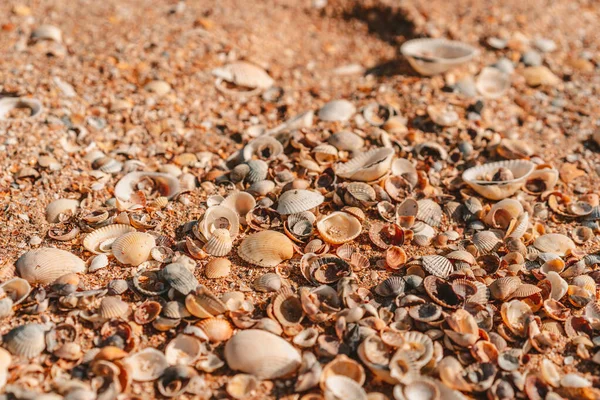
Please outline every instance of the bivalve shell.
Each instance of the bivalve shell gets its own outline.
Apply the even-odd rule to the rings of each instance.
[[[211,255],[221,257],[227,255],[231,250],[233,246],[232,239],[230,233],[227,229],[215,229],[212,234],[202,249]]]
[[[79,206],[79,201],[72,199],[59,199],[51,202],[46,208],[46,218],[47,222],[52,223],[59,222],[59,216],[68,212],[74,213]]]
[[[254,286],[255,290],[262,292],[275,292],[279,290],[282,286],[282,282],[281,278],[278,274],[274,273],[267,273],[260,276],[254,280]]]
[[[510,75],[496,68],[490,67],[484,67],[477,78],[475,83],[477,91],[484,97],[492,99],[498,98],[504,95],[511,86]]]
[[[160,277],[169,284],[172,288],[185,295],[189,294],[191,291],[195,290],[199,283],[191,271],[187,268],[185,264],[179,263],[171,263],[163,268],[160,272]]]
[[[565,256],[569,252],[576,249],[576,246],[572,239],[562,234],[550,233],[551,234],[546,234],[539,237],[534,241],[534,246],[542,252],[554,253],[560,256]]]
[[[16,263],[16,271],[18,275],[30,283],[37,284],[49,284],[53,282],[58,278],[69,273],[82,273],[86,271],[86,267],[85,262],[76,256],[66,251],[54,248],[39,248],[27,252],[20,257]]]
[[[231,263],[228,259],[224,258],[215,258],[207,263],[205,267],[205,274],[207,278],[212,279],[217,279],[225,277],[229,275],[231,268]]]
[[[107,296],[102,298],[98,312],[101,318],[106,319],[110,319],[119,318],[125,316],[129,311],[129,304],[121,299],[120,296]]]
[[[218,78],[234,84],[238,86],[253,89],[266,89],[272,86],[274,82],[272,78],[262,68],[250,63],[242,61],[237,61],[212,70],[212,74]]]
[[[149,259],[151,251],[156,245],[156,241],[153,235],[141,232],[130,232],[118,237],[111,246],[113,254],[117,260],[123,264],[128,265],[137,266]]]
[[[153,348],[146,348],[122,360],[122,361],[128,368],[131,378],[136,381],[143,382],[147,382],[156,380],[162,375],[169,365],[165,356],[162,352]]]
[[[360,384],[351,378],[343,375],[334,375],[327,378],[324,385],[325,387],[325,400],[342,400],[346,399],[361,400],[368,400],[367,394]]]
[[[437,255],[429,255],[421,257],[421,262],[424,269],[431,274],[441,278],[445,278],[449,276],[452,272],[455,269],[449,259],[443,256]]]
[[[194,336],[185,334],[179,334],[169,342],[165,348],[165,357],[167,362],[171,365],[190,365],[200,358],[203,351],[203,347],[201,341]]]
[[[265,230],[250,235],[245,238],[239,246],[238,253],[241,258],[248,263],[262,267],[274,267],[278,265],[283,261],[290,259],[294,253],[294,248],[292,242],[288,237],[281,233],[273,231]]]
[[[326,242],[334,244],[341,244],[352,240],[359,236],[362,230],[362,226],[359,220],[346,212],[338,211],[339,212],[334,212],[322,218],[317,222],[316,226],[321,236]]]
[[[135,191],[139,190],[139,185],[145,180],[150,179],[153,183],[155,188],[161,195],[170,199],[179,193],[181,189],[179,182],[176,178],[171,175],[165,173],[149,172],[130,172],[119,180],[115,187],[114,192],[115,197],[123,201],[127,201],[130,200]]]
[[[110,253],[111,247],[115,239],[127,233],[136,232],[135,228],[129,225],[121,224],[111,224],[113,225],[108,225],[95,230],[90,233],[84,238],[83,245],[85,249],[95,254]]]
[[[346,100],[335,100],[327,103],[319,110],[318,115],[319,119],[323,121],[341,121],[341,122],[349,120],[356,112],[356,108],[353,104]]]
[[[439,204],[429,199],[418,200],[418,211],[416,215],[417,219],[424,222],[429,225],[435,227],[439,226],[441,222],[443,212]]]
[[[438,38],[433,39],[415,39],[407,41],[401,46],[401,52],[406,57],[413,68],[422,75],[427,76],[441,74],[453,68],[461,65],[469,61],[478,53],[475,48],[465,43]]]
[[[286,215],[299,213],[313,209],[323,203],[324,197],[320,193],[308,190],[300,189],[290,190],[285,192],[279,197],[278,202],[277,211],[279,214]]]
[[[475,191],[486,198],[492,200],[500,200],[508,197],[512,195],[522,188],[529,176],[536,167],[532,162],[525,160],[509,160],[505,161],[494,162],[470,168],[465,171],[462,176],[463,181]],[[505,172],[503,175],[498,172]],[[504,171],[511,171],[509,173]]]
[[[45,330],[42,325],[33,323],[22,325],[14,328],[5,335],[3,339],[6,347],[13,355],[26,358],[33,358],[38,356],[46,349]]]
[[[351,180],[367,182],[376,180],[380,178],[390,171],[394,153],[394,150],[390,148],[376,148],[357,155],[349,161],[343,164],[336,164],[335,169],[336,175]]]
[[[344,151],[355,151],[361,149],[364,145],[364,139],[352,132],[348,131],[341,131],[332,135],[328,138],[328,142],[339,150]]]
[[[204,331],[210,342],[217,343],[226,341],[230,339],[233,334],[233,329],[231,325],[227,320],[219,318],[210,318],[202,321],[197,325]]]

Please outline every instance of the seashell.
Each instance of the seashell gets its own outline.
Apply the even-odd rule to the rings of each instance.
[[[379,214],[382,218],[388,222],[395,222],[396,220],[396,207],[391,203],[387,201],[382,201],[377,204],[377,209]]]
[[[562,234],[550,233],[538,237],[534,242],[534,246],[539,250],[543,252],[555,253],[560,256],[564,256],[571,251],[576,249],[575,243],[568,237]]]
[[[199,284],[198,281],[193,274],[184,264],[178,263],[171,263],[163,268],[159,273],[161,279],[165,281],[173,288],[184,295],[188,295],[190,292],[194,291]]]
[[[364,142],[363,138],[352,132],[348,131],[341,131],[331,135],[328,139],[328,143],[332,145],[341,151],[355,151],[360,149],[364,147]]]
[[[450,308],[458,308],[462,301],[452,289],[451,284],[438,277],[432,275],[426,277],[423,281],[423,287],[432,300],[443,307]]]
[[[374,189],[369,185],[365,183],[359,182],[352,182],[346,186],[346,195],[344,196],[344,200],[346,204],[360,206],[374,202],[376,198],[376,193]]]
[[[30,98],[26,98],[22,97],[18,98],[10,97],[4,97],[0,99],[0,120],[4,120],[7,119],[6,116],[9,112],[15,109],[30,109],[30,115],[27,117],[32,118],[38,116],[43,110],[42,103],[38,100]]]
[[[121,263],[127,265],[137,266],[149,259],[151,250],[156,246],[156,242],[154,236],[146,233],[138,232],[131,232],[120,236],[116,239],[114,241],[111,247],[113,255]]]
[[[46,208],[46,218],[47,222],[52,223],[60,222],[59,221],[60,216],[69,212],[74,214],[79,206],[79,201],[72,199],[59,199],[51,202]]]
[[[126,315],[129,311],[129,304],[121,299],[120,296],[106,296],[101,300],[98,312],[101,318],[106,319],[110,319],[122,317]]]
[[[502,318],[507,327],[516,335],[520,336],[524,336],[527,328],[525,322],[527,316],[532,315],[532,309],[525,303],[518,300],[512,300],[509,302],[502,303],[501,312]]]
[[[233,329],[231,325],[227,320],[219,318],[208,318],[198,323],[197,326],[201,328],[204,332],[208,338],[211,343],[216,343],[223,342],[228,340],[232,337],[233,333]]]
[[[143,303],[135,310],[134,317],[135,322],[141,325],[149,323],[156,319],[159,315],[162,309],[161,304],[156,301],[148,300]]]
[[[355,114],[356,110],[355,106],[347,100],[335,100],[327,103],[319,110],[318,114],[318,118],[323,121],[339,121],[343,122],[348,120]]]
[[[407,41],[401,46],[401,52],[406,57],[413,68],[419,73],[427,76],[441,74],[453,68],[461,65],[471,60],[478,52],[475,48],[467,44],[461,42],[438,38],[436,39],[415,39]]]
[[[200,340],[194,336],[185,334],[179,334],[169,342],[165,348],[165,358],[169,365],[190,365],[197,361],[202,355],[204,349]]]
[[[232,249],[233,245],[230,233],[227,229],[215,229],[203,248],[208,254],[219,257],[227,255]]]
[[[465,183],[478,193],[488,199],[495,200],[500,200],[510,196],[521,189],[535,168],[534,164],[529,161],[523,160],[509,160],[490,163],[470,168],[463,172],[462,178]],[[498,180],[498,171],[506,171],[506,179]]]
[[[454,268],[452,264],[446,257],[438,255],[430,255],[421,257],[421,264],[426,271],[431,274],[438,277],[442,278],[446,278],[453,272]]]
[[[429,105],[427,108],[427,113],[432,122],[439,126],[448,127],[456,125],[459,119],[458,113],[450,106]]]
[[[506,159],[524,159],[528,158],[534,154],[534,152],[528,143],[520,139],[513,139],[503,138],[498,145],[496,152],[502,157]]]
[[[385,250],[385,257],[386,265],[390,268],[396,270],[398,269],[407,262],[408,258],[405,251],[401,247],[397,246],[391,246]]]
[[[163,353],[153,348],[146,348],[123,359],[122,362],[128,369],[131,377],[134,381],[143,382],[153,381],[159,378],[165,371],[169,365],[165,356]]]
[[[4,282],[0,284],[0,294],[6,294],[6,296],[10,298],[11,302],[11,307],[19,304],[27,298],[31,292],[31,287],[27,280],[21,278],[15,277]]]
[[[513,276],[506,276],[508,277],[503,277],[496,280],[489,285],[490,294],[491,294],[493,298],[500,300],[504,300],[508,299],[521,284],[522,284],[520,278]]]
[[[300,298],[294,294],[292,290],[287,286],[280,289],[275,295],[272,301],[273,314],[277,320],[284,328],[298,325],[302,321],[304,314]]]
[[[257,195],[261,196],[265,196],[273,191],[275,187],[275,183],[272,181],[268,180],[264,180],[262,181],[256,182],[251,185],[247,188],[247,192]]]
[[[528,284],[522,284],[517,287],[517,289],[511,294],[510,298],[525,298],[541,292],[541,288],[537,287],[536,285]]]
[[[314,158],[317,163],[322,164],[330,164],[334,162],[338,159],[338,150],[333,145],[325,144],[320,144],[312,149],[311,153],[312,153]]]
[[[438,143],[434,142],[425,142],[419,144],[414,147],[414,151],[418,158],[421,159],[432,157],[437,160],[445,160],[448,158],[448,154],[445,148]]]
[[[323,284],[328,284],[336,282],[343,278],[343,277],[351,275],[351,269],[350,264],[340,258],[330,255],[317,256],[313,254],[307,254],[301,262],[301,272],[308,281],[314,284],[322,283]]]
[[[512,199],[505,199],[494,204],[486,216],[484,220],[485,223],[495,228],[507,229],[512,220],[519,217],[523,212],[523,207],[519,201]]]
[[[246,192],[234,191],[227,196],[219,205],[224,206],[230,208],[236,212],[239,216],[244,216],[251,210],[256,206],[256,201],[250,193]]]
[[[226,391],[232,398],[237,399],[245,399],[251,397],[253,392],[259,387],[259,381],[255,376],[247,374],[237,374],[228,380],[226,387]]]
[[[228,229],[232,240],[236,238],[239,232],[239,228],[240,222],[238,214],[232,209],[219,204],[218,206],[209,207],[203,216],[203,218],[199,223],[197,228],[203,237],[197,239],[206,240],[212,236],[213,232],[217,229]]]
[[[547,273],[546,278],[550,282],[551,288],[550,298],[558,301],[567,293],[568,289],[568,283],[556,272],[552,271]]]
[[[502,97],[508,90],[511,86],[510,75],[496,68],[490,67],[484,67],[478,76],[475,83],[477,91],[484,97],[487,98],[494,99]]]
[[[299,213],[310,210],[317,207],[324,202],[324,198],[320,193],[308,190],[298,189],[294,190],[290,190],[283,193],[278,200],[277,212],[282,215],[286,215]]]
[[[100,254],[93,257],[90,262],[88,270],[91,273],[104,268],[108,266],[109,264],[108,258],[106,254]]]
[[[361,384],[357,383],[355,380],[343,375],[334,375],[327,378],[324,383],[325,389],[324,388],[325,400],[342,400],[346,399],[361,400],[368,400],[367,395]]]
[[[405,282],[403,278],[399,276],[390,276],[375,287],[374,292],[378,295],[384,297],[395,297],[403,293],[405,288]]]
[[[46,349],[45,332],[43,325],[34,323],[29,323],[14,328],[5,335],[3,339],[5,346],[13,355],[30,359],[38,356]]]
[[[445,255],[445,257],[449,259],[466,263],[470,265],[474,265],[478,263],[477,262],[475,258],[472,254],[467,251],[463,250],[457,250],[452,252]]]
[[[375,148],[357,155],[349,161],[343,164],[336,164],[335,169],[336,175],[350,180],[367,182],[376,180],[382,177],[390,170],[394,153],[394,150],[390,148]]]
[[[212,279],[217,279],[225,277],[229,275],[231,268],[231,262],[225,258],[215,258],[207,263],[205,267],[205,274],[207,278]]]
[[[212,70],[212,74],[217,78],[241,87],[252,89],[266,89],[271,87],[274,83],[273,79],[262,68],[250,63],[242,61],[237,61]]]
[[[401,398],[405,399],[424,400],[437,400],[442,398],[440,394],[440,390],[438,386],[434,381],[429,379],[423,378],[418,378],[404,386],[403,390],[403,397],[398,396],[396,387],[400,389],[399,385],[394,388],[394,395],[397,399]],[[449,398],[445,396],[444,398]]]
[[[292,373],[298,369],[301,363],[301,356],[295,348],[282,338],[265,331],[252,329],[240,331],[231,338],[225,345],[224,355],[229,368],[254,375],[261,379],[274,379],[285,376]]]
[[[62,33],[61,29],[55,26],[45,24],[47,25],[42,25],[34,29],[31,34],[31,40],[33,41],[46,40],[53,41],[58,43],[62,43]]]
[[[316,226],[321,236],[326,242],[334,244],[341,244],[352,240],[359,236],[362,230],[362,226],[359,220],[350,214],[344,212],[338,211],[323,217],[317,222]]]
[[[158,380],[157,387],[160,394],[168,398],[181,396],[185,392],[189,390],[190,393],[199,392],[206,390],[205,385],[203,380],[198,380],[198,375],[195,369],[191,367],[182,365],[176,365],[174,366],[169,366]]]
[[[316,328],[310,327],[303,330],[296,335],[293,340],[293,343],[300,347],[304,348],[308,348],[312,347],[316,344],[319,334],[318,330]]]
[[[488,254],[493,252],[497,250],[502,244],[502,240],[492,231],[482,231],[475,234],[472,239],[473,244],[481,254]]]
[[[429,199],[418,200],[418,209],[416,219],[422,221],[431,226],[436,227],[440,225],[443,213],[441,208],[438,204],[433,201]]]
[[[373,126],[377,126],[378,127],[384,125],[395,113],[394,109],[390,106],[385,106],[375,102],[369,104],[363,108],[362,112],[364,117],[367,122]]]
[[[245,178],[246,182],[250,183],[250,184],[265,180],[267,176],[268,172],[268,164],[262,160],[255,159],[247,161],[246,164],[249,168],[248,172]]]
[[[399,246],[403,245],[405,238],[405,233],[398,225],[394,224],[373,223],[369,232],[369,236],[372,242],[379,247],[383,249],[387,249],[391,246]]]
[[[528,176],[524,188],[526,192],[533,194],[540,194],[546,191],[553,189],[557,182],[559,177],[559,171],[556,169],[547,165],[540,165],[542,166],[537,166],[535,170]]]
[[[0,319],[11,316],[13,313],[13,300],[9,297],[5,297],[0,299]],[[0,371],[1,373],[1,368]]]
[[[199,318],[208,318],[222,314],[228,310],[226,304],[217,297],[204,286],[200,285],[195,290],[195,291],[188,294],[185,300],[185,304],[188,311],[193,315]]]
[[[149,92],[153,93],[159,96],[163,96],[171,91],[171,85],[168,83],[164,81],[158,80],[153,80],[155,81],[151,81],[144,85],[144,89]]]
[[[282,281],[280,277],[275,273],[267,273],[262,275],[255,279],[253,285],[256,290],[262,292],[275,292],[279,290],[282,285]]]
[[[242,151],[242,159],[245,161],[249,161],[255,157],[264,160],[271,160],[276,158],[283,153],[283,146],[278,140],[271,136],[260,136],[254,139],[253,139],[246,145]]]
[[[66,251],[54,248],[41,248],[30,250],[22,255],[16,262],[15,266],[17,274],[22,278],[33,284],[49,284],[53,282],[58,278],[69,273],[81,273],[86,272],[85,262],[76,256]]]
[[[391,166],[392,175],[396,176],[400,176],[406,180],[411,186],[411,187],[415,187],[418,183],[418,174],[415,166],[408,160],[403,158],[398,159],[394,160]],[[416,215],[416,209],[414,215]]]
[[[109,253],[111,249],[110,248],[115,239],[127,233],[136,232],[135,228],[129,225],[119,224],[112,224],[100,228],[93,231],[86,236],[83,241],[83,245],[85,249],[95,254]]]
[[[581,245],[587,242],[593,238],[594,237],[594,233],[591,228],[590,228],[586,226],[578,226],[573,229],[572,233],[573,239],[574,242]]]
[[[278,265],[283,261],[290,259],[294,253],[294,248],[290,239],[282,233],[267,230],[251,234],[243,240],[238,249],[238,253],[241,258],[248,263],[262,267],[274,267]]]

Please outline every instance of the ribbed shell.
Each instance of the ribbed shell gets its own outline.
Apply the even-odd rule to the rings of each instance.
[[[115,239],[127,233],[136,232],[135,228],[129,225],[121,224],[111,224],[113,225],[108,225],[95,230],[90,233],[84,238],[83,245],[85,249],[95,254],[100,254],[106,252],[98,247],[102,244]]]
[[[560,256],[566,256],[567,251],[576,249],[576,245],[570,238],[562,234],[550,233],[551,234],[546,234],[539,237],[535,240],[534,245],[537,249],[543,252],[549,252],[557,254]]]
[[[210,318],[202,321],[197,325],[204,331],[210,342],[217,343],[226,341],[230,339],[233,334],[233,329],[231,325],[227,320],[219,318]]]
[[[41,324],[31,323],[15,327],[4,336],[4,342],[6,347],[13,355],[28,358],[34,358],[41,354],[46,349],[45,330]]]
[[[250,183],[250,184],[265,180],[267,178],[268,170],[268,164],[262,160],[258,160],[254,159],[256,160],[251,160],[246,163],[249,168],[249,170],[245,178],[246,182]]]
[[[16,271],[18,275],[30,283],[49,284],[61,276],[70,273],[82,273],[86,271],[85,262],[76,256],[66,251],[54,248],[39,248],[27,252],[20,257],[16,263]]]
[[[224,355],[228,365],[231,369],[240,371],[254,375],[261,379],[275,379],[292,373],[298,369],[301,363],[301,358],[299,352],[289,343],[280,337],[268,332],[261,330],[250,329],[241,331],[232,337],[225,345]]]
[[[320,234],[326,242],[334,244],[341,244],[352,240],[359,236],[362,230],[362,226],[359,220],[355,217],[347,213],[340,211],[334,212],[326,216],[317,222],[316,227]]]
[[[20,278],[16,277],[0,284],[0,293],[4,292],[11,300],[11,305],[17,305],[27,298],[31,291],[31,287],[27,280]]]
[[[156,242],[154,236],[141,232],[130,232],[119,237],[112,243],[112,252],[116,259],[123,264],[128,265],[137,266],[149,259],[151,251],[156,245]]]
[[[353,151],[361,149],[364,145],[364,140],[358,135],[352,132],[348,131],[341,131],[334,134],[329,137],[328,142],[339,150],[346,151]]]
[[[496,299],[500,300],[504,300],[514,293],[517,288],[522,284],[520,278],[512,276],[500,278],[490,284],[489,289],[492,296]]]
[[[187,310],[193,315],[200,318],[207,318],[219,315],[227,311],[226,305],[203,285],[200,285],[196,290],[187,296],[185,302]]]
[[[122,279],[114,279],[116,280],[111,280],[107,285],[108,293],[112,295],[119,295],[123,293],[128,290],[129,286],[126,280]]]
[[[283,261],[292,258],[294,252],[294,248],[290,239],[282,233],[266,230],[249,235],[243,240],[238,249],[239,256],[248,263],[262,267],[275,267]]]
[[[318,118],[324,121],[346,121],[350,119],[356,112],[356,108],[353,104],[346,100],[335,100],[327,103],[319,110],[318,114]]]
[[[229,231],[226,229],[215,229],[212,234],[206,243],[203,248],[206,252],[214,256],[218,256],[219,257],[227,255],[231,250],[233,246],[232,240]]]
[[[185,295],[196,289],[199,283],[193,274],[184,264],[178,263],[171,263],[163,268],[160,273],[162,279],[179,292]]]
[[[51,202],[46,208],[46,218],[47,222],[52,223],[60,222],[58,221],[59,215],[70,211],[74,213],[79,206],[79,201],[72,199],[59,199]]]
[[[253,64],[242,61],[237,61],[212,70],[213,75],[226,81],[236,85],[253,89],[258,88],[265,89],[271,87],[275,81],[261,68]]]
[[[217,206],[209,207],[203,216],[203,218],[198,227],[205,239],[211,238],[214,229],[224,228],[228,228],[232,241],[238,235],[240,222],[238,214],[230,208],[220,205]],[[228,227],[220,226],[218,222],[222,220],[227,220]]]
[[[443,213],[440,205],[432,200],[428,199],[418,200],[418,211],[416,217],[417,219],[426,223],[431,226],[436,227],[440,225]]]
[[[485,254],[492,252],[496,250],[501,246],[502,242],[496,235],[493,231],[483,231],[475,234],[472,239],[473,243],[480,253]]]
[[[205,274],[207,278],[212,279],[216,279],[225,277],[229,275],[231,268],[231,262],[225,258],[215,258],[207,263],[205,267]]]
[[[500,200],[509,197],[520,189],[524,184],[529,176],[533,171],[535,167],[532,162],[525,160],[509,160],[490,163],[470,168],[463,172],[462,179],[466,183],[474,190],[481,195],[491,200]],[[505,181],[500,181],[496,182],[484,180],[480,177],[490,175],[500,168],[505,168],[509,170],[513,173],[514,179]]]
[[[422,265],[425,270],[431,274],[441,278],[445,278],[449,276],[453,270],[453,266],[451,262],[445,257],[438,255],[431,255],[427,256],[423,256],[421,259]]]
[[[277,213],[284,215],[294,214],[313,209],[323,203],[324,197],[320,193],[308,190],[300,189],[288,190],[281,195],[278,200]]]
[[[162,375],[169,365],[164,354],[159,350],[152,348],[146,348],[122,360],[122,362],[127,366],[133,380],[141,382],[147,382],[156,380]]]
[[[254,280],[254,286],[255,290],[262,292],[275,292],[279,290],[282,285],[282,281],[279,275],[275,273],[267,273],[260,276]]]
[[[340,177],[357,181],[362,181],[367,182],[376,180],[380,178],[390,170],[394,152],[392,148],[376,148],[357,155],[349,161],[343,164],[336,164],[335,169],[336,174]]]
[[[129,304],[121,299],[120,296],[105,296],[101,301],[100,306],[98,312],[101,317],[105,319],[110,319],[122,317],[126,315],[129,311]]]
[[[374,290],[377,295],[384,297],[394,297],[404,292],[405,287],[405,283],[404,279],[400,276],[391,276],[386,279],[376,286]]]
[[[137,189],[137,184],[145,178],[151,178],[155,183],[158,191],[161,195],[170,199],[180,192],[181,188],[178,180],[171,175],[165,173],[151,172],[131,172],[122,177],[116,185],[114,191],[114,196],[119,199],[124,201],[128,201]]]

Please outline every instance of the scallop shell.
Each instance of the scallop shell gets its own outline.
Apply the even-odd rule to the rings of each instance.
[[[505,300],[510,297],[513,293],[521,284],[520,278],[513,276],[506,276],[508,277],[503,277],[496,280],[490,284],[489,289],[492,296],[496,299],[501,300]]]
[[[404,279],[400,276],[390,276],[375,287],[374,292],[380,296],[385,297],[395,297],[403,293],[405,288],[405,283]]]
[[[6,334],[3,339],[5,346],[13,355],[30,359],[38,356],[46,349],[45,332],[43,325],[34,323],[27,324],[15,327]]]
[[[212,232],[212,234],[205,245],[204,244],[203,250],[212,255],[220,257],[227,255],[232,249],[233,245],[230,233],[227,229],[217,229]]]
[[[325,396],[325,400],[342,400],[346,399],[361,400],[368,400],[367,394],[360,384],[354,380],[346,376],[340,375],[335,375],[327,378],[324,384],[325,388],[324,392]]]
[[[17,98],[5,97],[0,99],[0,120],[5,120],[6,115],[13,109],[21,109],[28,108],[31,112],[29,118],[37,117],[43,110],[42,104],[39,100],[28,98]]]
[[[490,67],[484,67],[477,78],[475,83],[477,91],[485,98],[495,99],[501,97],[507,92],[511,85],[510,75],[496,68]]]
[[[239,228],[240,222],[238,214],[230,208],[220,205],[217,206],[209,207],[203,216],[203,219],[199,222],[198,229],[205,239],[210,238],[216,229],[228,229],[232,240],[236,238],[239,232]]]
[[[163,268],[160,272],[160,277],[169,284],[169,285],[180,293],[186,295],[195,290],[198,285],[198,281],[191,271],[183,263],[171,263]]]
[[[427,76],[441,74],[453,68],[461,65],[471,60],[478,52],[475,48],[465,43],[437,38],[439,39],[415,39],[407,41],[401,46],[401,52],[406,57],[413,68],[422,75]]]
[[[348,131],[341,131],[331,135],[328,139],[328,143],[332,145],[341,151],[355,151],[361,149],[364,145],[364,139],[358,135],[352,132]]]
[[[274,267],[278,265],[283,261],[290,259],[294,253],[294,248],[292,242],[288,237],[281,233],[273,231],[265,230],[249,235],[243,240],[238,249],[238,253],[241,258],[248,263],[262,267]]]
[[[165,356],[162,352],[153,348],[146,348],[127,357],[122,360],[123,364],[128,368],[131,377],[134,381],[143,382],[149,382],[158,379],[165,371],[169,365]]]
[[[266,89],[274,85],[274,80],[262,68],[250,63],[242,61],[237,61],[212,70],[212,74],[218,78],[234,84],[238,86],[253,89]]]
[[[265,160],[271,160],[276,158],[283,153],[283,146],[278,140],[271,136],[261,136],[252,140],[246,145],[242,151],[242,157],[244,161],[248,161],[255,157]]]
[[[129,304],[121,299],[120,296],[106,296],[101,300],[100,305],[98,312],[101,318],[105,319],[109,319],[118,318],[125,316],[129,311]]]
[[[113,255],[121,263],[127,265],[137,266],[149,259],[151,250],[156,246],[156,242],[154,236],[141,232],[130,232],[118,237],[113,243],[111,247]]]
[[[20,257],[15,264],[17,274],[30,283],[37,284],[49,284],[53,282],[58,278],[69,273],[81,273],[86,272],[86,267],[85,262],[76,256],[66,251],[54,248],[39,248],[27,252]]]
[[[555,253],[560,256],[565,256],[569,252],[576,249],[575,243],[568,237],[562,234],[550,233],[551,234],[546,234],[539,237],[534,241],[534,246],[539,250],[543,252]]]
[[[417,202],[418,206],[418,211],[416,217],[418,220],[422,221],[431,226],[436,227],[440,225],[443,213],[440,205],[432,200],[428,199],[424,199]]]
[[[127,233],[136,232],[135,228],[129,225],[121,224],[111,224],[113,225],[108,225],[95,230],[90,233],[84,238],[83,245],[85,249],[95,254],[108,253],[110,252],[110,248],[115,239]]]
[[[336,164],[335,169],[336,175],[350,180],[367,182],[377,180],[389,172],[392,162],[394,154],[394,150],[390,148],[375,148],[366,152],[357,155],[349,161],[343,164]]]
[[[124,201],[130,200],[135,191],[137,191],[137,185],[142,181],[149,178],[153,181],[160,195],[170,199],[177,195],[180,191],[181,187],[178,180],[171,175],[165,173],[151,172],[130,172],[121,178],[114,188],[114,196],[118,199]]]
[[[290,344],[280,337],[265,331],[252,329],[248,329],[239,332],[228,341],[225,346],[224,355],[228,365],[231,369],[240,371],[254,375],[261,379],[274,379],[288,375],[292,373],[298,369],[301,363],[301,358],[299,352]]]
[[[228,259],[224,258],[215,258],[207,263],[205,267],[205,274],[207,278],[212,279],[217,279],[225,277],[229,275],[231,268],[231,263]]]
[[[475,191],[486,198],[493,200],[500,200],[512,195],[522,188],[528,178],[533,171],[535,167],[532,162],[524,160],[509,160],[490,163],[470,168],[463,172],[462,179],[468,185]],[[504,168],[511,171],[514,178],[506,181],[489,181],[482,178],[496,173],[499,168]]]
[[[327,103],[319,110],[318,114],[318,118],[324,121],[341,121],[341,122],[349,120],[356,112],[356,108],[353,104],[346,100],[335,100]]]
[[[0,294],[5,293],[11,300],[11,306],[20,304],[24,300],[28,297],[31,291],[31,287],[28,281],[21,278],[16,277],[4,282],[0,284]]]
[[[334,212],[324,217],[317,222],[316,227],[322,237],[326,242],[334,244],[341,244],[352,240],[359,236],[362,230],[362,226],[359,220],[350,214],[339,211],[338,212]]]
[[[46,218],[47,222],[52,223],[59,222],[60,215],[69,212],[74,213],[79,206],[79,201],[72,199],[59,199],[51,202],[46,208]]]
[[[204,349],[200,340],[194,336],[183,334],[179,334],[169,342],[165,348],[165,358],[169,365],[191,365],[201,357]]]
[[[323,203],[324,197],[320,193],[308,190],[298,189],[294,190],[290,190],[285,192],[279,197],[278,202],[277,211],[279,214],[286,215],[299,213],[313,209]]]
[[[502,240],[492,231],[483,231],[475,234],[472,239],[473,244],[481,254],[487,254],[496,251],[502,244]]]
[[[453,272],[454,268],[451,262],[446,257],[438,255],[430,255],[421,257],[421,263],[424,269],[431,274],[438,277],[442,278],[446,278]]]
[[[233,333],[233,329],[231,325],[227,320],[219,318],[210,318],[202,321],[196,325],[204,331],[210,342],[215,343],[223,342],[228,340],[232,337]]]
[[[275,273],[267,273],[262,275],[255,279],[253,283],[255,290],[262,292],[275,292],[279,290],[282,285],[282,281],[279,275]]]

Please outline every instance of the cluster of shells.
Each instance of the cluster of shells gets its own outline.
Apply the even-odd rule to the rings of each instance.
[[[0,316],[29,315],[28,322],[8,330],[2,328],[4,349],[0,349],[0,386],[17,397],[26,397],[45,364],[53,370],[53,390],[68,399],[111,399],[129,393],[133,382],[153,382],[161,396],[209,398],[214,394],[249,399],[275,379],[300,399],[371,399],[422,400],[479,398],[506,399],[526,396],[530,399],[600,399],[599,377],[583,373],[585,363],[600,363],[600,305],[596,296],[600,256],[580,250],[600,229],[599,196],[587,195],[574,199],[556,190],[558,170],[535,155],[526,143],[472,126],[473,140],[449,146],[436,142],[404,140],[408,123],[393,106],[375,103],[358,109],[350,100],[333,100],[315,112],[310,110],[272,128],[245,131],[241,147],[227,157],[187,154],[199,172],[195,176],[170,163],[150,172],[144,164],[102,152],[92,144],[79,149],[95,173],[95,190],[112,186],[114,196],[99,208],[90,197],[56,199],[46,206],[49,243],[77,244],[81,250],[77,254],[49,246],[28,250],[14,264],[14,274],[0,283]],[[243,61],[214,70],[217,88],[229,96],[251,96],[264,92],[275,83],[263,69]],[[196,221],[181,221],[181,232],[174,236],[160,230],[173,201],[191,190],[203,194]],[[262,269],[248,290],[214,293],[206,282],[228,278],[234,269]],[[127,268],[128,278],[112,280],[103,287],[86,288],[80,277],[108,268]],[[458,124],[458,113],[446,107],[429,106],[425,117],[441,131]],[[142,338],[148,330],[165,334],[168,342],[161,350],[144,345]],[[235,372],[223,388],[212,388],[205,374]],[[568,235],[552,230],[552,220],[565,217],[577,225]],[[80,337],[83,326],[94,328],[92,347],[85,348]],[[460,61],[471,56],[471,48],[451,45]],[[417,69],[432,61],[421,56],[412,61]],[[384,384],[380,393],[366,384],[370,381]],[[416,52],[422,42],[403,48],[405,52]],[[13,103],[36,110],[35,103]],[[264,306],[255,301],[257,294],[266,300]],[[481,163],[481,158],[494,158],[499,161]],[[571,354],[557,363],[557,354]],[[147,90],[164,90],[156,84]]]

